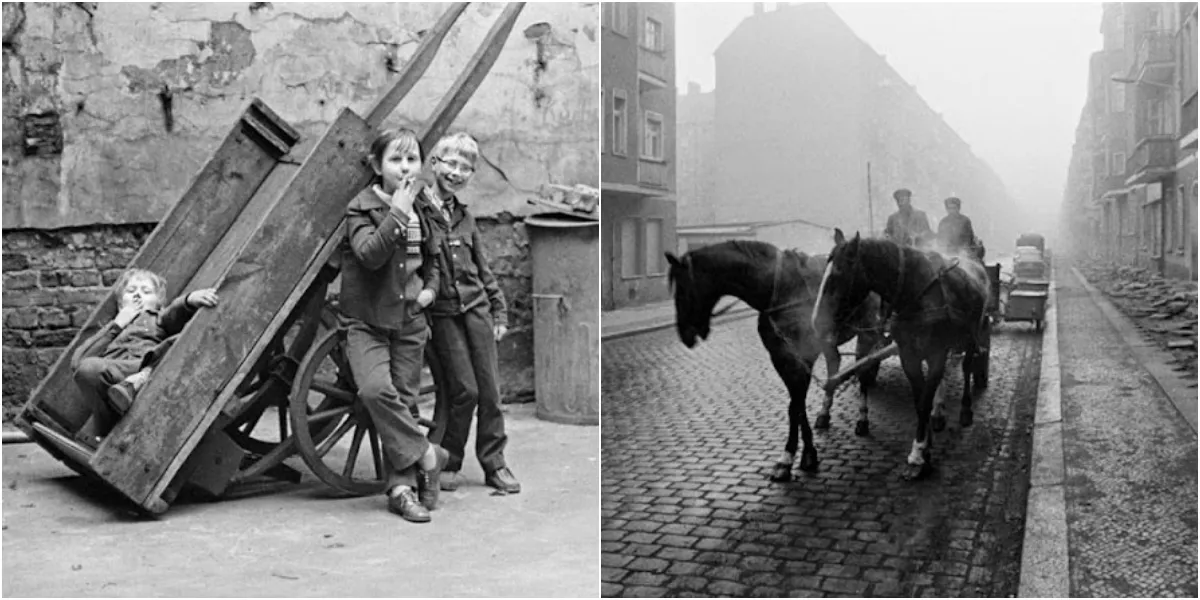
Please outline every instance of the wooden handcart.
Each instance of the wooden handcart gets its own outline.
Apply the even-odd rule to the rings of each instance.
[[[299,481],[300,473],[283,462],[298,454],[318,479],[346,495],[382,492],[387,469],[378,436],[359,399],[344,356],[344,331],[337,310],[326,302],[326,290],[338,273],[336,248],[344,241],[344,208],[374,175],[365,158],[377,128],[420,79],[468,3],[456,3],[427,31],[408,65],[364,119],[345,108],[320,139],[304,145],[295,129],[255,98],[176,205],[152,233],[129,266],[151,270],[167,278],[170,298],[186,290],[217,287],[222,300],[219,308],[199,311],[161,360],[130,411],[98,446],[90,440],[89,413],[73,380],[69,359],[80,344],[116,315],[116,298],[111,295],[101,303],[32,395],[16,422],[33,440],[77,472],[100,479],[149,514],[163,514],[186,485],[220,497],[239,484],[263,480]],[[509,3],[482,44],[419,133],[425,152],[442,136],[491,69],[525,3]]]

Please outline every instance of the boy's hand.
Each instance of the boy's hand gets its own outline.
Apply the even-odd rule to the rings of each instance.
[[[495,341],[498,342],[502,340],[506,334],[508,330],[506,325],[499,324],[494,326],[494,333]]]
[[[219,299],[216,293],[216,289],[211,288],[191,292],[188,296],[186,301],[188,305],[195,308],[206,307],[211,308],[217,306]]]
[[[392,194],[391,201],[393,207],[407,215],[411,215],[413,211],[413,204],[420,189],[420,184],[413,178],[406,178],[397,188]]]
[[[416,299],[417,302],[422,309],[426,308],[433,302],[435,295],[433,291],[428,289],[422,289],[419,293]]]
[[[119,327],[123,328],[127,326],[142,312],[143,308],[141,302],[133,302],[121,308],[114,319],[114,321]]]

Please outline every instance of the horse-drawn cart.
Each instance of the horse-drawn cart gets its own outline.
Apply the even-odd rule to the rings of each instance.
[[[116,297],[104,299],[32,395],[16,422],[37,443],[77,472],[98,478],[151,514],[163,513],[186,485],[221,497],[235,485],[263,479],[299,481],[300,473],[283,462],[298,454],[319,479],[341,493],[366,494],[383,490],[386,467],[375,428],[358,399],[343,352],[344,336],[337,310],[326,303],[326,290],[338,273],[335,251],[344,238],[343,215],[348,202],[374,175],[364,158],[377,129],[422,76],[467,3],[452,4],[434,26],[425,32],[420,45],[393,85],[364,118],[345,108],[319,140],[305,145],[296,131],[256,98],[129,266],[158,272],[169,281],[168,298],[190,289],[217,287],[223,300],[219,308],[198,312],[163,357],[131,410],[98,445],[88,425],[90,413],[73,381],[69,359],[79,344],[115,317]],[[481,46],[419,133],[426,151],[447,129],[491,69],[524,4],[512,3],[502,12]]]
[[[976,357],[975,379],[980,387],[987,387],[990,370],[990,355],[992,326],[997,321],[1001,311],[1000,282],[1001,264],[984,265],[984,269],[989,279],[989,297],[986,310],[987,317],[981,327],[978,343],[978,353]],[[833,392],[846,382],[860,373],[877,365],[883,361],[899,354],[898,344],[891,339],[890,332],[885,331],[880,348],[827,378],[824,387],[827,393]]]

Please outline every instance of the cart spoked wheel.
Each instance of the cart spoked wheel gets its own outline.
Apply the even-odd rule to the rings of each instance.
[[[289,413],[297,450],[314,475],[331,487],[346,494],[366,495],[384,492],[387,483],[385,461],[378,434],[366,410],[359,401],[344,354],[344,330],[335,328],[323,331],[301,363],[290,393]],[[330,432],[327,436],[313,437],[312,431]]]

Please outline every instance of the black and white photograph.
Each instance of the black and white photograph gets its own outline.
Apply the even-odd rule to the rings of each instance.
[[[606,3],[602,4],[601,225],[601,596],[606,597],[1197,597],[1197,134],[1197,3],[804,3]]]
[[[599,3],[213,3],[5,2],[3,6],[3,595],[7,597],[597,597],[599,593],[599,169]]]

